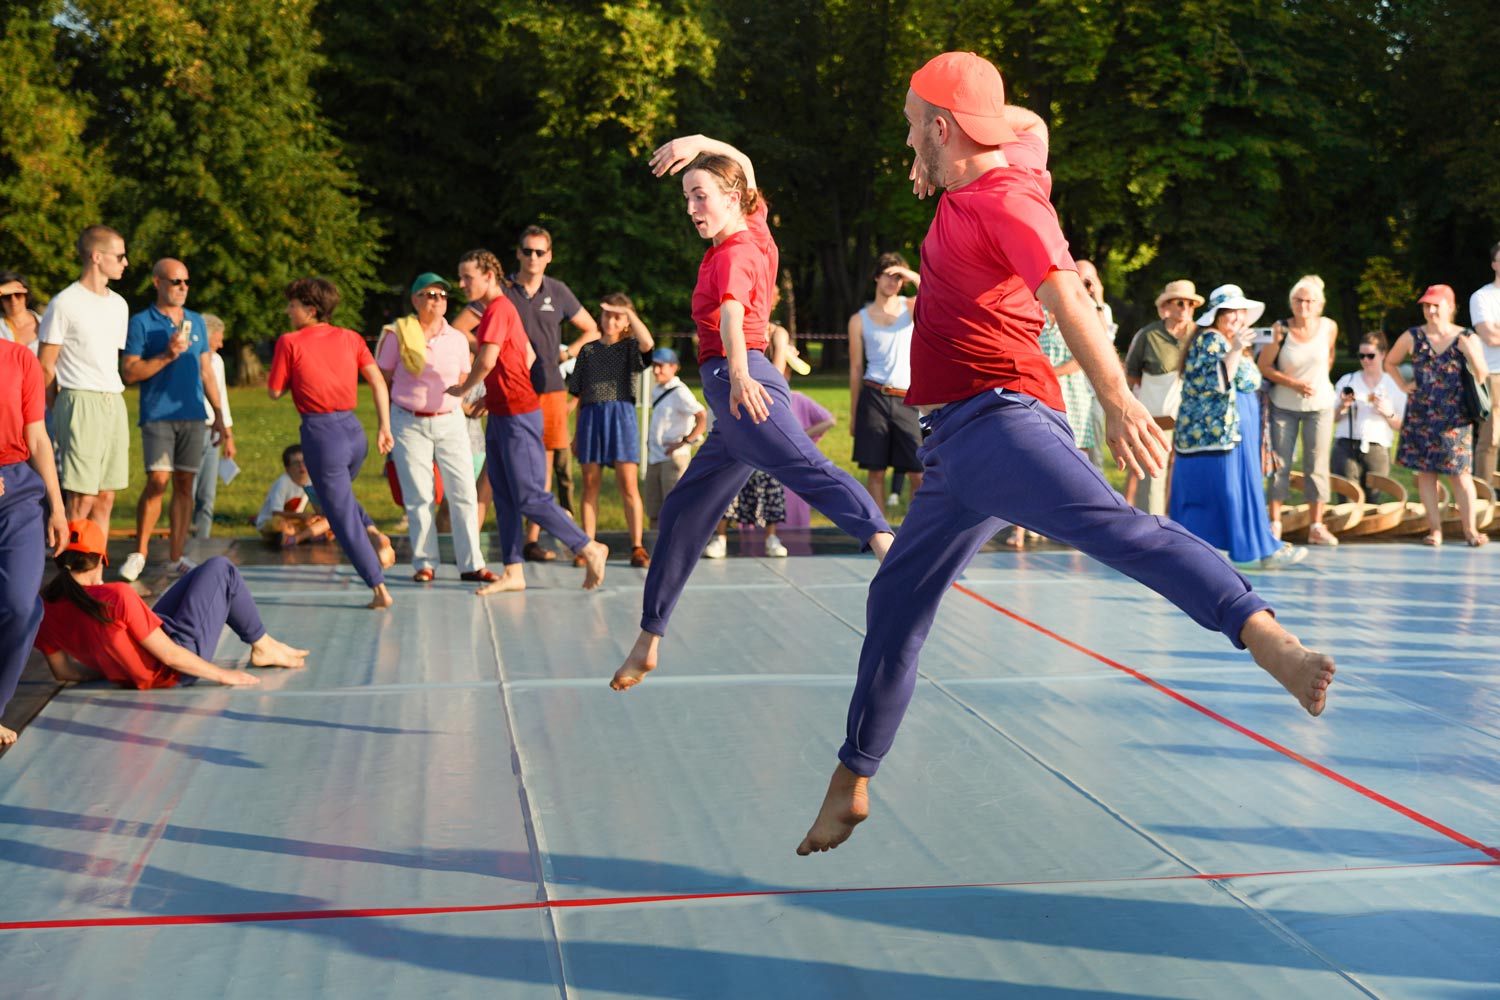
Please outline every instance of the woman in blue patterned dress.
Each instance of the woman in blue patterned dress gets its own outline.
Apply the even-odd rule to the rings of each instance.
[[[1257,446],[1252,457],[1243,440],[1252,428],[1241,424],[1248,419],[1258,433],[1256,409],[1241,404],[1261,385],[1261,373],[1248,350],[1254,335],[1251,326],[1264,312],[1264,303],[1248,299],[1237,285],[1224,285],[1214,290],[1182,354],[1182,395],[1174,435],[1175,458],[1168,515],[1213,546],[1225,550],[1238,568],[1273,570],[1294,564],[1305,558],[1306,550],[1283,543],[1271,535]]]
[[[1466,360],[1481,385],[1489,375],[1477,335],[1452,323],[1456,307],[1454,292],[1448,285],[1429,286],[1420,301],[1427,322],[1400,335],[1384,361],[1387,373],[1409,395],[1396,462],[1416,472],[1418,490],[1427,515],[1429,531],[1422,540],[1433,547],[1442,544],[1442,514],[1436,477],[1447,474],[1461,516],[1464,534],[1470,546],[1484,545],[1490,539],[1475,528],[1475,494],[1471,475],[1473,427],[1462,416],[1461,368]],[[1410,354],[1416,382],[1406,384],[1398,365]]]

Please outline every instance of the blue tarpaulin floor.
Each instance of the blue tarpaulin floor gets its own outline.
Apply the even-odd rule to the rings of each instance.
[[[1201,630],[1152,593],[1068,550],[981,554],[945,603],[923,658],[921,683],[894,752],[871,786],[873,817],[836,853],[795,856],[834,765],[861,637],[872,557],[846,554],[701,563],[678,609],[657,673],[625,695],[605,683],[635,636],[644,572],[613,562],[603,590],[585,594],[571,565],[530,566],[527,593],[478,599],[452,577],[420,588],[398,571],[393,612],[373,614],[348,566],[284,565],[244,552],[245,572],[273,635],[313,650],[306,671],[265,671],[261,688],[131,692],[90,684],[53,698],[0,763],[0,991],[17,998],[387,997],[766,998],[1478,997],[1500,995],[1500,673],[1496,651],[1500,548],[1347,545],[1256,581],[1294,632],[1339,659],[1328,713],[1316,721],[1220,637]],[[218,662],[243,661],[245,647],[226,636]]]

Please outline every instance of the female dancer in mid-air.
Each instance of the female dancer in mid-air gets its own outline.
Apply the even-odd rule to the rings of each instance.
[[[699,364],[705,398],[715,417],[712,431],[680,480],[663,502],[658,540],[645,585],[641,634],[610,683],[617,691],[631,688],[656,666],[659,643],[678,597],[726,508],[755,468],[769,473],[882,559],[893,539],[889,526],[866,490],[822,454],[795,419],[786,382],[762,352],[767,343],[767,325],[779,263],[779,253],[767,225],[768,212],[748,156],[727,144],[697,134],[676,139],[656,149],[649,163],[657,176],[682,172],[686,209],[700,237],[712,242],[702,261],[692,299],[692,312],[699,338]]]

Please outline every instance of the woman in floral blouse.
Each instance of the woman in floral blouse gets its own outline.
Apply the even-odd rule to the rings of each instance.
[[[1279,569],[1302,561],[1306,550],[1283,543],[1271,535],[1258,450],[1243,447],[1245,435],[1258,430],[1258,410],[1253,392],[1261,385],[1261,375],[1248,349],[1254,337],[1252,325],[1263,313],[1264,303],[1248,299],[1237,285],[1224,285],[1214,290],[1182,355],[1182,396],[1175,429],[1175,459],[1168,515],[1215,547],[1229,551],[1229,558],[1241,569]]]

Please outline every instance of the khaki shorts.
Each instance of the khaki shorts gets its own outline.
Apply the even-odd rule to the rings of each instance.
[[[649,464],[646,471],[644,495],[645,514],[650,519],[656,519],[659,515],[664,498],[682,477],[691,460],[691,448],[683,447],[672,453],[667,460]]]
[[[54,426],[62,472],[61,489],[81,495],[98,496],[101,492],[125,490],[128,486],[129,420],[123,395],[118,393],[65,389],[59,391],[54,406]]]
[[[571,444],[571,437],[568,425],[568,393],[564,391],[539,394],[543,417],[543,445],[546,450],[568,449]]]

